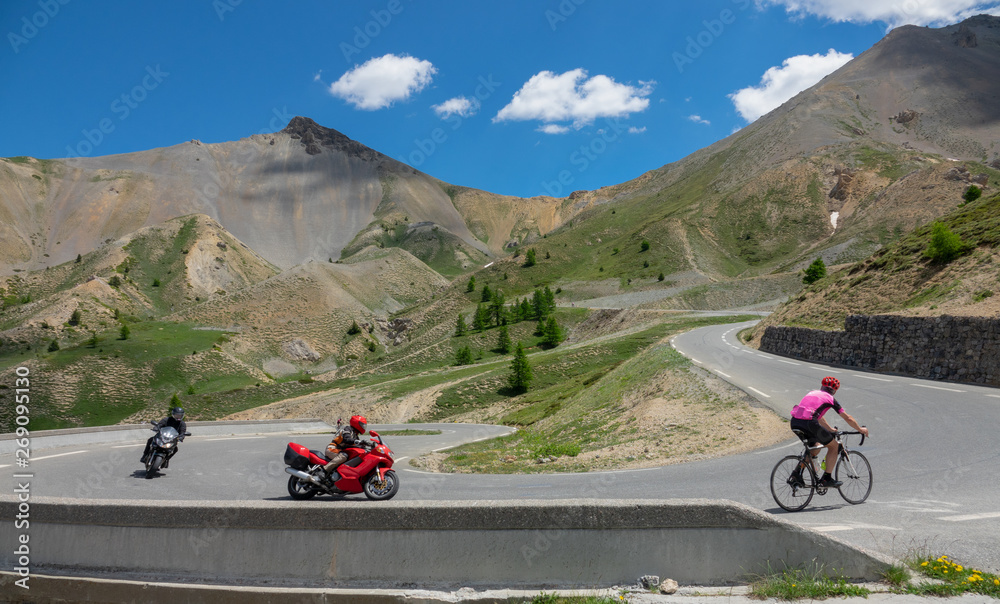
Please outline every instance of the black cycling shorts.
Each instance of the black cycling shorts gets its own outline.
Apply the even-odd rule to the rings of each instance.
[[[790,428],[794,430],[796,429],[806,433],[810,439],[810,444],[817,443],[824,445],[828,444],[834,437],[834,435],[822,427],[817,420],[809,420],[793,418],[790,421]]]

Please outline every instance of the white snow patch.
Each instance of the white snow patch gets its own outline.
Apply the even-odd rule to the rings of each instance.
[[[831,212],[830,218],[833,228],[836,229],[839,216],[839,212],[834,211],[836,212]]]

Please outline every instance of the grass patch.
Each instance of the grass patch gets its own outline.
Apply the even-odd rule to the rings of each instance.
[[[554,593],[547,593],[544,592],[532,598],[531,604],[620,604],[625,600],[622,598],[617,598],[594,596],[559,596]]]
[[[443,433],[439,430],[430,430],[408,429],[399,430],[377,431],[380,436],[414,436],[437,435]]]
[[[831,577],[819,571],[809,572],[799,569],[790,569],[782,572],[759,577],[750,583],[748,595],[752,598],[761,599],[775,598],[780,600],[811,599],[823,599],[833,597],[866,597],[873,592],[869,589],[849,582],[843,577]]]

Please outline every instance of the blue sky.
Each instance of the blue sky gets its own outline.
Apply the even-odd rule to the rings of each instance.
[[[980,12],[1000,13],[997,2],[966,0],[704,0],[699,2],[574,0],[440,1],[413,0],[258,2],[247,0],[179,0],[175,2],[83,2],[79,0],[5,0],[0,6],[0,156],[28,155],[45,158],[109,155],[177,144],[192,139],[219,143],[282,128],[293,115],[303,115],[447,182],[509,195],[557,195],[624,182],[720,140],[876,43],[891,27],[907,24],[942,26]]]

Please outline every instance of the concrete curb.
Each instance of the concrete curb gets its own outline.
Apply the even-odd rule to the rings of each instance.
[[[763,573],[771,567],[822,566],[852,579],[876,580],[892,560],[863,551],[834,538],[734,502],[716,500],[616,501],[480,501],[476,502],[258,501],[251,502],[95,501],[32,497],[30,501],[31,570],[48,574],[157,573],[185,582],[352,588],[451,587],[542,589],[628,585],[644,574],[668,576],[684,584],[710,585],[733,584],[749,573]],[[15,518],[19,504],[12,495],[1,495],[0,517]],[[0,543],[16,543],[14,522],[0,523]],[[12,547],[0,551],[0,563],[13,570],[19,561]]]
[[[122,425],[40,431],[32,431],[30,436],[31,450],[41,450],[61,447],[137,441],[144,441],[151,435],[150,424]],[[287,432],[306,433],[310,432],[319,433],[332,431],[333,427],[319,419],[313,418],[297,419],[256,420],[250,421],[195,421],[186,423],[193,436],[219,436],[228,435]],[[16,434],[12,433],[0,434],[0,454],[13,453],[16,448]]]

